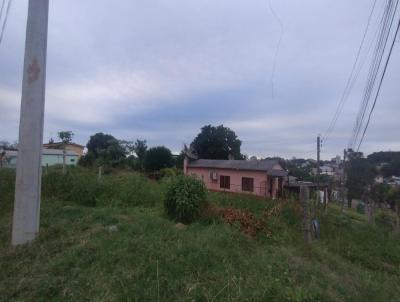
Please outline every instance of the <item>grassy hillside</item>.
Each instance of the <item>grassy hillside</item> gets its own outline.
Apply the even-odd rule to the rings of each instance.
[[[363,217],[353,212],[343,214],[333,205],[322,222],[321,240],[309,247],[303,246],[298,205],[288,201],[277,214],[269,217],[266,224],[271,236],[260,233],[254,238],[245,235],[237,224],[231,225],[212,215],[188,226],[177,225],[165,217],[162,206],[163,186],[145,179],[138,175],[108,175],[99,184],[93,180],[93,175],[86,171],[76,171],[70,175],[69,192],[64,192],[59,181],[62,176],[54,172],[51,185],[46,178],[43,183],[44,200],[42,204],[40,236],[32,245],[15,248],[10,247],[12,188],[13,173],[0,171],[0,301],[241,301],[400,301],[400,239],[384,226],[367,226]],[[248,209],[259,218],[263,211],[274,207],[279,203],[250,197],[210,193],[208,199],[223,208]],[[79,187],[74,177],[90,178],[84,187]],[[88,204],[79,194],[91,200]]]

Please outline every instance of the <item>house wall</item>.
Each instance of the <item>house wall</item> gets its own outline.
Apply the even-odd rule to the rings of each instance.
[[[46,166],[47,165],[49,166],[59,164],[63,164],[63,157],[62,155],[44,154],[42,156],[42,166]],[[74,155],[75,156],[70,155],[66,155],[66,165],[76,165],[78,161],[79,157]]]
[[[3,161],[2,163],[2,167],[7,168],[11,168],[15,169],[16,167],[16,157],[14,156],[10,156],[12,157],[8,157],[7,160]]]
[[[58,164],[62,165],[63,163],[63,157],[62,155],[52,154],[43,154],[42,157],[42,166],[50,166]],[[2,167],[7,168],[16,168],[17,157],[15,156],[9,156],[7,160],[2,163]],[[77,155],[66,155],[66,165],[77,165],[78,159],[79,161],[79,156]]]
[[[83,154],[83,152],[84,148],[74,145],[67,145],[66,148],[66,150],[72,151],[76,153],[80,158]]]
[[[247,193],[256,195],[264,197],[271,197],[275,197],[277,193],[278,187],[278,178],[269,178],[265,172],[223,169],[196,168],[192,167],[187,167],[185,170],[187,175],[195,175],[204,182],[204,183],[209,190],[220,191],[243,193]],[[254,191],[252,192],[242,191],[242,177],[248,177],[254,179]],[[220,188],[220,175],[230,176],[230,189]],[[215,172],[219,175],[218,176],[216,181],[212,181],[210,173]],[[271,196],[270,191],[270,185],[272,182],[272,196]]]

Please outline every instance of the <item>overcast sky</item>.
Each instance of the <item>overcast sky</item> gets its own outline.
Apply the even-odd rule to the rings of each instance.
[[[62,130],[74,131],[76,142],[86,144],[89,136],[97,132],[104,132],[125,140],[146,139],[149,145],[165,145],[175,152],[179,151],[184,143],[190,143],[205,124],[223,124],[233,129],[242,141],[242,152],[250,156],[315,157],[316,136],[326,131],[341,96],[362,38],[372,4],[372,0],[314,0],[300,1],[290,0],[203,0],[184,0],[110,1],[50,0],[45,123],[44,136],[45,142]],[[28,0],[15,0],[12,5],[4,38],[0,48],[0,140],[16,141],[18,129],[27,8]],[[400,68],[400,43],[396,43],[381,94],[362,149],[366,153],[381,150],[399,150]],[[322,147],[322,158],[326,159],[342,153],[349,140],[361,99],[369,57],[353,90],[334,131]],[[376,16],[372,21],[372,37],[385,0],[377,0]]]

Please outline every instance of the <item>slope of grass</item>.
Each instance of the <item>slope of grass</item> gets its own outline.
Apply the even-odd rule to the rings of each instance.
[[[297,206],[288,202],[278,216],[270,217],[267,223],[273,235],[269,238],[262,234],[253,239],[246,236],[235,226],[229,226],[219,219],[203,220],[183,228],[178,227],[164,216],[161,203],[141,204],[118,204],[89,207],[73,201],[62,201],[52,198],[42,201],[40,237],[31,245],[14,248],[10,247],[11,206],[4,206],[0,216],[0,301],[241,301],[397,301],[400,294],[400,251],[399,238],[379,227],[367,226],[360,217],[359,223],[352,221],[358,217],[341,213],[339,209],[331,207],[328,214],[322,221],[322,239],[309,247],[303,246]],[[263,210],[277,205],[277,201],[266,201],[251,197],[211,193],[209,199],[219,205],[240,208],[248,207],[259,217]],[[162,190],[151,183],[158,192],[162,197]],[[6,196],[1,194],[5,187],[0,187],[0,196]],[[3,205],[11,202],[2,200]]]

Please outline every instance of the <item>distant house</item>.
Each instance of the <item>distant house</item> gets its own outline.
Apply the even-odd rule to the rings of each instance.
[[[277,160],[217,160],[201,159],[189,161],[187,156],[184,161],[184,173],[187,175],[194,175],[201,179],[209,190],[218,191],[222,191],[240,193],[246,193],[269,198],[275,198],[281,196],[283,188],[284,177],[288,174],[280,165]]]
[[[334,174],[334,172],[333,174],[334,170],[331,166],[327,165],[324,165],[320,167],[321,174],[323,174],[333,176]]]
[[[323,165],[321,166],[320,167],[320,173],[324,175],[334,176],[334,168],[329,165]],[[311,171],[313,175],[317,175],[317,168],[312,168]]]
[[[50,166],[58,164],[63,164],[63,150],[53,149],[42,149],[42,166]],[[2,167],[15,168],[16,166],[18,151],[12,150],[5,150],[5,155],[2,159]],[[79,155],[73,151],[66,150],[66,165],[76,165],[79,159]]]
[[[82,145],[81,145],[74,143],[69,143],[65,145],[65,148],[66,150],[75,152],[79,157],[83,156],[83,152],[85,147]],[[50,142],[46,144],[43,144],[43,148],[48,149],[63,149],[63,143],[61,142]]]
[[[393,186],[400,186],[400,177],[398,176],[393,176],[386,178],[385,181],[388,185]]]

